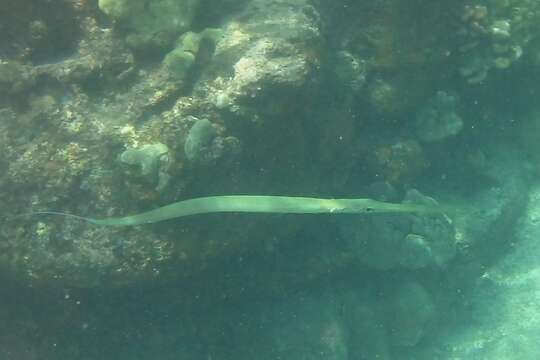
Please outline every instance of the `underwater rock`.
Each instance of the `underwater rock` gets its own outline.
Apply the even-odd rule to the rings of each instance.
[[[402,110],[402,96],[394,83],[381,79],[374,79],[368,86],[368,102],[378,114],[394,114]]]
[[[530,184],[528,180],[530,176],[527,168],[523,166],[523,154],[516,149],[508,146],[501,146],[497,142],[497,146],[493,146],[487,154],[485,165],[479,172],[483,178],[483,182],[475,185],[479,189],[472,194],[467,190],[467,196],[462,199],[455,197],[460,209],[454,216],[454,222],[460,233],[462,246],[466,243],[467,252],[474,251],[476,258],[493,256],[498,251],[508,245],[508,238],[511,237],[519,217],[526,208],[527,202],[527,196]],[[468,186],[467,182],[460,186]]]
[[[10,95],[22,92],[30,88],[35,82],[36,73],[32,67],[24,65],[14,61],[2,61],[0,58],[0,95]]]
[[[429,240],[424,237],[425,236],[414,234],[407,234],[403,240],[402,249],[403,256],[400,260],[400,265],[406,268],[415,269],[419,269],[428,266],[431,262],[433,258],[433,252],[430,246]]]
[[[486,59],[485,56],[478,56],[477,55],[466,58],[464,62],[461,66],[459,70],[460,74],[466,79],[468,83],[473,84],[477,84],[481,83],[486,79],[491,65],[489,59]]]
[[[163,189],[167,184],[169,180],[169,176],[167,170],[169,163],[169,150],[167,146],[160,143],[148,144],[144,145],[139,148],[133,148],[125,150],[120,156],[120,162],[130,165],[137,166],[140,176],[144,178],[149,182],[154,185],[158,191]]]
[[[143,50],[147,46],[162,48],[171,44],[178,35],[186,31],[190,28],[199,0],[133,0],[129,1],[125,0],[98,0],[99,8],[106,14],[113,19],[118,21],[119,25],[127,32],[126,41],[128,45],[135,49]]]
[[[232,155],[238,154],[240,145],[237,138],[230,136],[226,137],[218,136],[218,133],[209,120],[205,119],[199,119],[194,123],[188,133],[184,146],[184,152],[188,160],[194,163],[203,164],[209,164],[227,154]]]
[[[419,138],[425,142],[437,142],[456,135],[463,129],[463,120],[457,112],[458,97],[443,91],[438,91],[436,95],[419,111],[416,117],[416,132]]]
[[[432,265],[442,267],[450,261],[456,254],[456,231],[450,218],[441,213],[422,216],[412,216],[409,230],[410,232],[404,239],[401,255],[400,264],[405,267],[412,268],[419,268]],[[415,189],[411,189],[406,192],[403,203],[412,203],[435,207],[440,205],[432,198],[424,195]]]
[[[60,82],[64,86],[69,89],[75,84],[79,85],[91,82],[98,83],[105,87],[112,83],[117,84],[126,78],[133,71],[134,61],[133,56],[125,44],[110,31],[104,31],[94,18],[88,17],[80,21],[81,40],[71,56],[33,67],[39,76],[39,80],[48,86],[50,81]],[[56,91],[53,87],[52,92]]]
[[[344,360],[349,359],[347,332],[339,312],[339,302],[328,296],[315,297],[307,295],[308,296],[296,296],[268,309],[266,316],[272,320],[272,330],[267,338],[271,339],[272,358],[291,359],[336,360]]]
[[[378,144],[374,148],[368,156],[367,162],[373,173],[378,174],[383,180],[393,184],[403,183],[411,180],[418,176],[427,166],[427,163],[422,146],[416,140],[410,139],[398,139],[391,142]]]
[[[415,282],[406,282],[400,286],[391,303],[391,308],[392,318],[390,322],[392,344],[399,346],[414,346],[422,339],[428,329],[430,324],[434,321],[437,315],[434,302],[432,297],[424,287]]]
[[[1,31],[0,36],[0,59],[19,61],[26,64],[40,64],[58,61],[59,59],[72,53],[82,35],[79,26],[82,19],[90,13],[82,14],[81,8],[92,9],[95,5],[90,2],[74,0],[60,1],[53,4],[46,2],[35,2],[28,0],[2,2],[2,10],[0,14]],[[75,2],[79,3],[81,7],[76,9]]]
[[[450,220],[442,214],[381,214],[381,216],[360,218],[359,217],[343,219],[340,225],[341,234],[361,263],[379,270],[386,270],[398,267],[410,269],[417,269],[429,267],[441,267],[454,257],[456,250],[455,230]],[[426,196],[415,190],[409,190],[405,196],[403,202],[437,206],[435,200]]]
[[[196,86],[196,92],[206,93],[209,100],[216,108],[234,113],[248,119],[264,119],[265,115],[281,116],[301,98],[309,95],[306,88],[310,80],[316,76],[318,67],[317,49],[321,41],[317,10],[306,0],[267,1],[253,0],[237,16],[223,26],[223,35],[216,44],[215,52],[208,66],[201,75],[201,80]]]
[[[366,73],[367,71],[365,61],[359,58],[350,52],[343,50],[337,53],[335,61],[335,66],[334,70],[337,78],[344,87],[356,92],[357,92],[364,87],[366,80]]]

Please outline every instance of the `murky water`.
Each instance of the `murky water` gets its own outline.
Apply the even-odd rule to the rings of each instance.
[[[539,169],[540,112],[536,100],[540,75],[540,3],[528,0],[435,1],[203,0],[6,0],[0,18],[0,360],[180,359],[184,360],[271,359],[303,360],[410,359],[540,359],[539,271],[540,204]]]

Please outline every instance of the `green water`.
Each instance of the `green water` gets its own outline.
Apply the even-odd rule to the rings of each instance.
[[[536,101],[540,80],[540,4],[530,0],[431,1],[377,0],[108,0],[64,1],[6,0],[0,18],[0,360],[244,360],[297,360],[538,359],[540,331],[540,194],[539,169],[540,109]]]

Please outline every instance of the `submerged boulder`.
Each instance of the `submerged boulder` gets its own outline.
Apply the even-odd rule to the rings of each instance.
[[[141,50],[148,46],[155,47],[164,47],[172,43],[176,37],[190,28],[199,0],[110,0],[99,0],[99,8],[112,19],[117,21],[121,28],[125,30],[127,34],[126,41],[133,48]]]

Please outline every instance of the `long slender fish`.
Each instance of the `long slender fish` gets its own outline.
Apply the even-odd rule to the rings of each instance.
[[[431,213],[442,212],[438,207],[407,203],[403,204],[382,202],[370,199],[329,199],[305,197],[243,195],[227,195],[196,198],[177,202],[152,210],[130,216],[98,219],[80,216],[66,213],[51,211],[45,211],[35,212],[27,215],[50,214],[71,217],[98,225],[109,226],[130,226],[154,223],[170,219],[198,214],[231,212],[246,213],[321,214],[356,214],[379,213]]]

